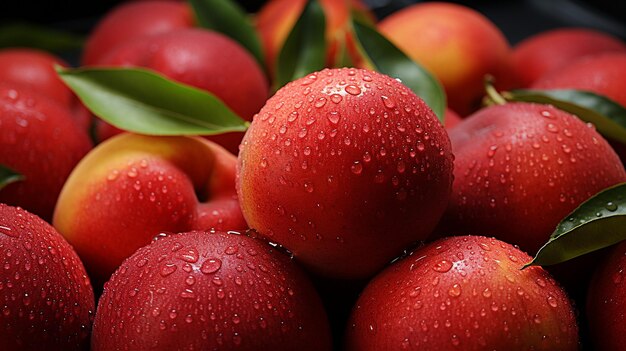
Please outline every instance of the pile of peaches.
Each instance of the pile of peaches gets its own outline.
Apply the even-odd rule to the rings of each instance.
[[[565,28],[537,34],[512,47],[494,24],[473,9],[450,3],[418,3],[378,21],[359,0],[270,0],[257,14],[248,15],[228,0],[152,1],[127,2],[106,13],[86,40],[79,68],[71,68],[54,54],[30,48],[0,49],[0,348],[4,350],[525,350],[620,350],[626,343],[626,244],[617,244],[626,237],[626,172],[620,158],[626,157],[626,44],[616,37],[589,29]]]

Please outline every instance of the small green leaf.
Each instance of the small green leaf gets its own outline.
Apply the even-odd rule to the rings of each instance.
[[[605,189],[582,204],[564,219],[557,227],[546,244],[540,249],[533,260],[523,267],[534,265],[550,265],[560,263],[574,258],[612,245],[626,239],[626,182],[618,185]]]
[[[325,16],[321,6],[317,0],[309,0],[297,22],[292,29],[278,55],[275,68],[276,76],[274,80],[276,90],[287,83],[299,78],[303,77],[310,73],[323,69],[325,66],[327,46],[325,36]]]
[[[162,76],[146,69],[130,68],[97,68],[65,69],[56,67],[60,77],[78,96],[85,105],[95,114],[109,123],[121,129],[148,135],[209,135],[237,131],[246,131],[248,123],[233,112],[220,100],[211,93],[169,80]]]
[[[508,101],[517,101],[532,102],[550,104],[562,110],[576,115],[584,121],[594,124],[598,131],[608,138],[613,139],[622,143],[626,143],[626,108],[606,97],[590,92],[578,90],[566,89],[561,89],[557,90],[516,90],[502,94]]]
[[[32,24],[16,22],[0,25],[0,48],[19,47],[26,47],[59,53],[63,53],[69,51],[77,51],[82,48],[84,41],[83,37],[75,34]]]
[[[198,23],[203,27],[215,30],[228,36],[238,42],[248,50],[255,58],[261,67],[264,67],[264,58],[260,40],[248,16],[242,8],[236,3],[230,0],[189,0],[190,3],[196,15]]]
[[[0,190],[7,185],[15,182],[24,180],[25,178],[24,176],[11,169],[4,165],[0,164]]]
[[[398,48],[370,25],[362,22],[356,18],[353,18],[353,25],[356,38],[362,49],[362,53],[376,71],[401,80],[403,84],[407,86],[417,95],[425,101],[443,123],[446,104],[446,100],[445,93],[441,85],[430,73],[417,63],[412,60]]]

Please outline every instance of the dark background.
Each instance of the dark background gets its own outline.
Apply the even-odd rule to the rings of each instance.
[[[626,1],[620,0],[480,0],[476,1],[452,1],[474,8],[488,17],[503,31],[512,45],[530,35],[547,29],[566,26],[580,26],[598,29],[626,40]],[[18,0],[0,0],[0,22],[19,21],[40,24],[81,34],[87,34],[100,17],[110,9],[123,1],[117,0],[60,0],[56,1]],[[363,0],[380,18],[403,7],[420,1],[414,0]],[[266,1],[258,0],[237,0],[250,12],[254,12]]]

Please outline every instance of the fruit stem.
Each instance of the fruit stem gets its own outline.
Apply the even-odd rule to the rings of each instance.
[[[484,82],[485,91],[487,95],[488,98],[496,104],[501,105],[503,105],[507,103],[506,99],[497,91],[493,84],[495,79],[492,75],[485,75]]]

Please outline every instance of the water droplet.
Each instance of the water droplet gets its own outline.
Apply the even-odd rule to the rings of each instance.
[[[303,186],[304,186],[305,191],[309,193],[312,193],[314,190],[313,184],[310,182],[305,182]]]
[[[548,123],[546,127],[549,132],[554,133],[558,133],[559,129],[557,126],[551,123]]]
[[[618,205],[613,202],[607,202],[607,203],[605,207],[607,210],[613,212],[617,210],[618,209]]]
[[[443,273],[447,272],[451,269],[453,265],[450,261],[446,260],[442,260],[440,261],[434,265],[433,270],[435,270],[437,272]]]
[[[233,255],[237,253],[239,249],[238,245],[232,246],[233,245],[229,246],[224,249],[224,253],[228,255]]]
[[[324,106],[326,104],[327,100],[325,97],[320,97],[319,100],[318,98],[314,104],[314,105],[316,108],[320,108]]]
[[[8,236],[13,237],[18,237],[18,235],[17,233],[12,231],[10,227],[0,225],[0,233],[2,233]]]
[[[343,98],[340,94],[332,94],[330,98],[333,103],[337,104],[341,102]]]
[[[556,308],[558,306],[558,302],[556,298],[552,295],[550,295],[547,297],[547,301],[550,306],[554,308]]]
[[[353,174],[359,175],[362,173],[363,169],[363,167],[359,161],[354,161],[354,162],[351,166],[351,170]]]
[[[181,254],[180,258],[184,261],[186,262],[193,263],[197,262],[199,257],[198,253],[195,249],[191,249],[186,252],[182,254]]]
[[[394,108],[396,106],[394,101],[390,98],[386,96],[381,96],[381,98],[383,102],[384,106],[390,109]]]
[[[211,274],[216,272],[221,268],[222,262],[220,259],[216,258],[212,259],[209,259],[203,262],[200,269],[202,273],[207,274]]]
[[[340,114],[336,111],[332,111],[327,114],[328,121],[329,120],[332,124],[336,124],[339,122],[340,118]]]
[[[461,295],[462,290],[460,285],[458,284],[454,284],[449,290],[448,292],[450,296],[455,297],[457,297]]]
[[[361,93],[361,89],[358,87],[354,85],[348,85],[345,87],[345,91],[350,94],[353,95],[358,95]]]
[[[177,270],[177,266],[175,264],[171,264],[171,263],[163,266],[160,272],[161,276],[165,277],[168,276],[173,273]]]

